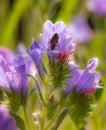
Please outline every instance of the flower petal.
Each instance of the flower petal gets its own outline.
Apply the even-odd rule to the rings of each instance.
[[[67,84],[68,83],[66,87],[66,94],[67,94],[72,90],[78,79],[82,72],[80,71],[79,70],[80,67],[77,65],[76,65],[72,62],[69,63],[71,71],[69,75],[67,76],[73,76],[67,80]]]
[[[61,21],[59,21],[55,23],[54,26],[54,31],[60,35],[61,35],[61,34],[66,28],[65,24]]]
[[[47,38],[44,34],[40,34],[40,41],[44,50],[47,50],[49,40]]]
[[[50,20],[47,20],[43,25],[43,32],[47,37],[53,33],[54,27],[54,26]]]
[[[9,89],[9,85],[5,72],[4,72],[2,67],[0,67],[0,86],[5,87],[7,89]]]
[[[43,50],[41,45],[39,45],[35,40],[31,46],[27,51],[33,60],[35,64],[39,71],[39,73],[40,71],[42,75],[43,73],[43,69],[41,64],[40,61],[43,57]]]
[[[88,62],[87,67],[89,70],[93,70],[97,67],[98,63],[98,58],[91,58]]]
[[[76,86],[77,86],[77,90],[87,90],[91,88],[95,88],[96,90],[96,84],[97,86],[96,82],[96,78],[97,80],[99,76],[97,73],[93,72],[92,73],[90,72],[86,72],[84,71],[77,83]]]

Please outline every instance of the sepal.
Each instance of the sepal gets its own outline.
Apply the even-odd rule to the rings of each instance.
[[[10,112],[14,113],[18,111],[21,105],[20,97],[17,93],[17,92],[12,89],[12,86],[11,88],[11,92],[3,88],[2,87],[3,94],[3,98],[1,102],[2,102],[3,105],[4,103],[6,107],[9,108]]]
[[[69,114],[71,118],[77,125],[86,120],[86,117],[89,115],[93,108],[94,104],[94,95],[90,95],[81,91],[76,91],[76,87],[74,87],[72,91],[70,93],[67,98],[67,106],[69,109]]]
[[[52,84],[54,88],[60,88],[65,87],[66,83],[67,84],[66,80],[72,77],[68,76],[68,75],[71,71],[69,65],[68,66],[68,61],[55,63],[53,60],[52,63],[50,65],[50,74],[51,78],[50,76]]]

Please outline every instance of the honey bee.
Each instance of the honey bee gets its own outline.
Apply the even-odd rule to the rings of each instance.
[[[50,41],[51,47],[52,51],[53,50],[58,42],[59,38],[58,34],[56,32],[52,37]]]

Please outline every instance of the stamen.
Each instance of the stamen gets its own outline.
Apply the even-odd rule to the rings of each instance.
[[[52,37],[50,41],[51,49],[53,50],[58,42],[59,41],[59,37],[57,33],[55,33]]]

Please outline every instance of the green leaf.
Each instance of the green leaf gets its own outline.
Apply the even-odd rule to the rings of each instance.
[[[49,60],[48,56],[46,52],[44,52],[44,58],[42,62],[43,62],[43,64],[47,66],[49,62]]]
[[[47,74],[49,76],[48,72],[45,66],[41,60],[40,62],[42,65],[43,69],[46,75]]]
[[[33,112],[35,110],[37,98],[37,94],[33,85],[33,81],[31,79],[29,83],[27,97],[26,96],[27,99],[29,109],[28,107],[29,110],[30,108],[30,112]]]
[[[36,84],[38,91],[39,96],[44,105],[46,105],[44,100],[43,97],[42,93],[40,89],[40,87],[37,80],[33,75],[29,74],[24,74],[27,76],[28,76],[34,80]]]
[[[25,125],[23,119],[19,116],[15,114],[12,113],[12,115],[14,118],[18,127],[22,130],[26,130]]]

